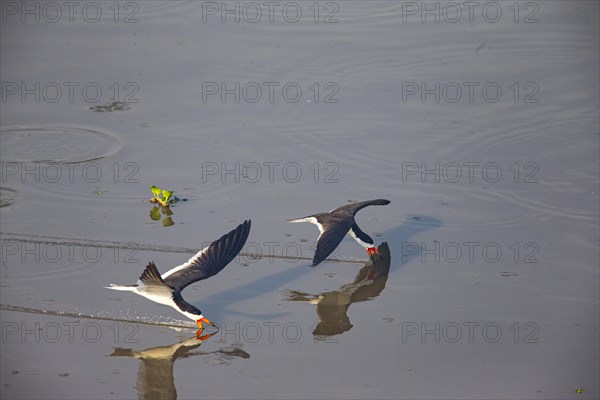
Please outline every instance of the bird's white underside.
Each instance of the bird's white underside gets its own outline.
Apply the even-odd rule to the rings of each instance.
[[[373,246],[373,244],[366,243],[356,236],[352,230],[351,228],[348,232],[348,234],[352,237],[363,247],[367,249],[372,248]]]
[[[287,221],[292,223],[301,222],[308,222],[317,226],[320,232],[319,238],[318,236],[317,241],[321,238],[324,231],[323,226],[319,223],[315,217],[304,217],[306,218],[301,218]],[[357,243],[366,249],[373,247],[373,245],[365,242],[358,238],[350,228],[347,233],[348,234],[355,239]]]
[[[301,222],[308,222],[317,226],[320,232],[320,234],[318,238],[317,239],[317,243],[324,231],[323,225],[318,222],[318,220],[314,217],[304,217],[306,218],[301,218],[292,220],[288,220],[288,222],[296,223]]]
[[[203,249],[197,253],[186,262],[185,263],[173,268],[170,270],[161,275],[161,276],[163,280],[174,273],[187,268],[198,258],[203,254],[206,252],[209,247],[210,246],[208,246]]]
[[[200,315],[197,315],[181,310],[173,300],[171,290],[162,290],[154,286],[149,286],[138,280],[137,282],[137,286],[129,286],[113,285],[106,287],[110,289],[124,291],[131,291],[148,299],[154,302],[171,307],[193,321],[196,321],[204,316]],[[206,252],[209,246],[207,246],[192,257],[185,263],[170,270],[161,275],[163,280],[174,273],[190,267],[196,259]]]
[[[171,307],[193,321],[203,318],[203,315],[197,315],[187,312],[181,310],[173,300],[171,293],[168,291],[155,290],[155,288],[150,288],[139,281],[138,282],[138,286],[127,286],[113,285],[106,287],[110,289],[124,291],[131,291],[154,302]]]

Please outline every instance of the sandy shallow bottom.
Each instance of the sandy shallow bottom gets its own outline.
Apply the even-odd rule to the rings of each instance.
[[[309,1],[294,3],[304,11],[297,24],[278,13],[270,20],[223,22],[211,2],[168,2],[122,3],[117,23],[109,3],[97,2],[106,18],[93,25],[86,14],[54,23],[23,21],[10,10],[0,27],[3,92],[0,139],[0,317],[2,325],[0,387],[2,399],[59,398],[478,398],[600,398],[599,164],[599,23],[597,2],[496,2],[503,15],[493,24],[478,14],[469,22],[466,6],[459,22],[423,20],[412,2],[354,2],[321,3],[317,24]],[[252,219],[252,232],[241,254],[221,274],[187,288],[182,295],[221,327],[215,334],[197,341],[193,324],[171,310],[131,294],[103,289],[108,283],[133,284],[151,259],[163,273],[247,219]],[[360,210],[356,222],[378,243],[388,244],[391,262],[368,264],[364,251],[347,237],[326,263],[309,268],[318,231],[309,224],[286,224],[286,219],[327,211],[350,201],[389,198],[392,204]],[[174,191],[180,201],[166,210],[149,203],[151,184]],[[289,99],[298,87],[303,94],[296,102]],[[103,91],[92,100],[92,87]],[[65,89],[57,99],[56,85]]]

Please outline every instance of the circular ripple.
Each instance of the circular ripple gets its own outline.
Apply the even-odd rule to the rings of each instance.
[[[81,163],[100,159],[115,153],[120,149],[121,143],[119,139],[109,134],[89,129],[74,127],[9,127],[0,129],[0,157],[2,161],[46,163]]]
[[[4,187],[0,187],[0,207],[3,207],[11,205],[18,196],[18,192],[15,190],[10,188]]]

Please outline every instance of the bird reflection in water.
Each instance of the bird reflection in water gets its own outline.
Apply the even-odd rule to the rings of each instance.
[[[305,301],[316,305],[319,320],[313,332],[314,337],[326,337],[338,335],[350,330],[353,326],[347,315],[347,310],[352,303],[371,300],[379,295],[385,287],[390,268],[391,258],[388,242],[383,242],[378,248],[378,255],[374,255],[370,261],[360,270],[353,282],[342,286],[337,290],[321,293],[315,295],[298,291],[287,291],[287,301]]]
[[[176,360],[195,356],[208,355],[217,355],[224,363],[235,358],[250,359],[250,354],[236,346],[228,346],[212,352],[193,351],[216,332],[199,337],[188,338],[171,345],[154,347],[143,350],[136,350],[125,348],[116,348],[110,356],[136,358],[140,360],[136,386],[139,399],[177,399],[177,392],[174,382],[173,367]]]

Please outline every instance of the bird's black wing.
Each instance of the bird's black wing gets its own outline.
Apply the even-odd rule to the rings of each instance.
[[[337,208],[331,211],[331,213],[347,213],[353,216],[360,210],[365,207],[373,205],[386,205],[390,203],[390,200],[384,199],[376,199],[374,200],[364,201],[345,205]]]
[[[354,219],[351,217],[328,215],[327,221],[321,221],[317,218],[322,231],[317,240],[317,244],[312,266],[314,267],[324,260],[335,250],[354,223]]]
[[[211,277],[219,272],[236,257],[244,245],[248,237],[251,225],[251,221],[247,220],[235,229],[220,238],[204,249],[199,252],[185,263],[172,269],[164,274],[162,278],[166,284],[180,290],[197,281]]]

